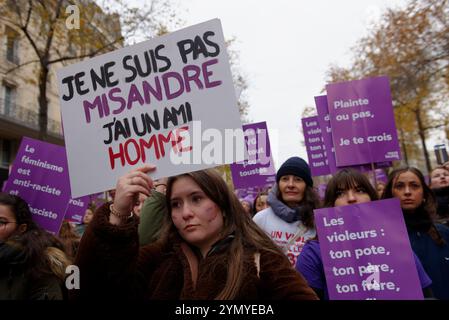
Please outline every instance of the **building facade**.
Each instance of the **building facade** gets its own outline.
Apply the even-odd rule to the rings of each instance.
[[[39,93],[38,81],[39,77],[39,64],[30,62],[37,60],[37,56],[25,34],[13,23],[9,23],[7,19],[0,19],[0,188],[8,177],[9,169],[15,158],[21,139],[25,136],[38,139],[39,135],[39,105],[38,101]],[[61,63],[51,64],[47,87],[48,111],[47,142],[62,145],[64,141],[62,129],[60,107],[56,74],[56,70],[64,65]],[[97,7],[95,17],[88,25],[83,25],[84,28],[96,28],[95,32],[101,32],[100,28],[117,30],[117,25],[120,26],[118,15],[98,14],[101,10]],[[67,36],[63,35],[68,45],[56,50],[60,54],[60,50],[69,50],[66,55],[76,56],[86,50],[86,46],[79,48],[74,47],[70,42],[70,30],[66,28]],[[122,46],[123,42],[119,41],[107,50],[112,50]],[[7,6],[9,1],[0,1],[0,5]],[[114,24],[114,28],[109,28],[110,24]],[[74,63],[76,60],[70,60],[70,63]],[[40,37],[36,36],[37,42]],[[112,36],[122,36],[116,34]]]

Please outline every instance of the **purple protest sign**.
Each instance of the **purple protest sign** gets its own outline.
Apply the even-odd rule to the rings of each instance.
[[[380,169],[376,169],[375,172],[377,181],[381,181],[382,182],[387,183],[388,179],[388,178],[384,170]]]
[[[384,170],[379,168],[380,169],[375,169],[374,172],[376,178],[376,182],[378,183],[381,182],[385,184],[387,183],[388,179],[388,178]],[[374,185],[375,185],[374,180],[372,172],[368,177],[369,177],[370,182]]]
[[[7,183],[5,187],[5,192],[19,196],[27,202],[33,215],[33,220],[44,229],[52,233],[58,233],[64,217],[68,202],[71,197],[66,155],[64,147],[59,146],[36,140],[27,137],[23,137]]]
[[[322,131],[319,125],[317,116],[310,117],[301,119],[304,137],[309,163],[311,170],[312,176],[317,176],[328,175],[330,171],[327,158],[327,150],[324,144],[322,137]]]
[[[388,77],[384,76],[326,85],[326,87],[333,142],[335,150],[336,163],[338,167],[397,160],[401,159],[396,129],[389,83]]]
[[[89,203],[89,196],[85,196],[80,198],[74,199],[70,199],[68,204],[67,207],[65,215],[65,219],[76,223],[82,223],[82,221]]]
[[[103,205],[108,200],[105,197],[105,193],[101,192],[74,199],[70,199],[66,210],[65,219],[69,220],[69,221],[77,223],[81,223],[84,216],[87,208],[91,208],[93,210]]]
[[[322,137],[324,145],[326,150],[327,161],[331,175],[332,174],[345,167],[350,167],[358,170],[361,172],[367,172],[372,170],[371,164],[364,164],[348,166],[338,167],[336,166],[335,149],[333,144],[332,135],[332,131],[329,113],[328,108],[327,96],[325,95],[323,96],[316,96],[315,99],[316,107],[318,115],[317,118],[321,132]],[[375,168],[379,168],[388,167],[393,164],[390,162],[380,162],[374,164]]]
[[[103,192],[99,192],[101,193],[96,193],[88,196],[89,202],[89,204],[93,206],[95,208],[97,208],[101,206],[106,202],[108,201],[107,196],[107,194]]]
[[[399,200],[394,198],[384,200],[346,206],[314,210],[316,224],[329,295],[330,299],[337,300],[384,299],[384,300],[397,299],[405,300],[412,299],[424,299],[413,254],[408,237]]]
[[[317,188],[318,196],[319,194],[320,199],[324,200],[325,196],[325,192],[327,187],[327,184],[323,183],[325,184],[319,184]]]
[[[329,170],[329,173],[333,174],[338,171],[338,168],[336,167],[335,152],[333,145],[332,138],[332,132],[330,124],[330,119],[328,109],[327,96],[314,96],[318,117],[317,115],[317,120],[320,128],[324,146],[326,150],[327,161]]]
[[[259,122],[261,123],[246,124],[242,126],[245,136],[245,142],[247,147],[249,159],[242,162],[234,163],[230,164],[230,168],[232,176],[233,184],[236,189],[261,186],[274,183],[276,171],[275,170],[271,155],[270,144],[266,122]]]
[[[255,199],[257,195],[261,192],[266,192],[272,187],[274,183],[270,183],[272,184],[267,184],[262,186],[243,188],[245,189],[235,189],[234,192],[238,198],[242,199],[247,197],[249,196]]]

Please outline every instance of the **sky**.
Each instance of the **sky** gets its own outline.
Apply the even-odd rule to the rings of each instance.
[[[406,2],[401,0],[316,0],[312,1],[296,0],[173,0],[178,15],[188,26],[216,18],[220,18],[226,39],[236,38],[234,49],[238,51],[240,56],[240,69],[247,76],[249,87],[246,93],[250,106],[248,117],[252,122],[266,121],[268,128],[276,169],[290,156],[299,156],[308,161],[301,130],[301,115],[305,106],[314,106],[314,96],[325,94],[322,90],[325,86],[326,72],[331,64],[349,67],[352,56],[351,49],[362,36],[366,35],[374,22],[378,21],[382,12],[389,7],[403,6]]]

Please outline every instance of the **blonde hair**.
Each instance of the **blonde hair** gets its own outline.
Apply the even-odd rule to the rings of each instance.
[[[53,274],[57,276],[61,281],[64,281],[66,274],[65,272],[67,267],[72,263],[65,253],[61,250],[55,247],[47,247],[45,250],[46,257],[48,261],[48,264]]]

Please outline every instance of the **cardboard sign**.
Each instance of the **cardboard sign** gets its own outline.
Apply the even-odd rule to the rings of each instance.
[[[141,166],[145,163],[154,163],[158,169],[151,174],[153,179],[170,176],[243,160],[245,155],[243,133],[220,20],[215,19],[160,37],[93,58],[58,70],[58,76],[64,135],[69,168],[72,197],[77,197],[113,189],[118,178],[133,168]]]
[[[412,299],[424,299],[413,254],[410,244],[399,200],[395,198],[359,204],[314,210],[316,224],[330,300],[395,299],[401,300]]]

